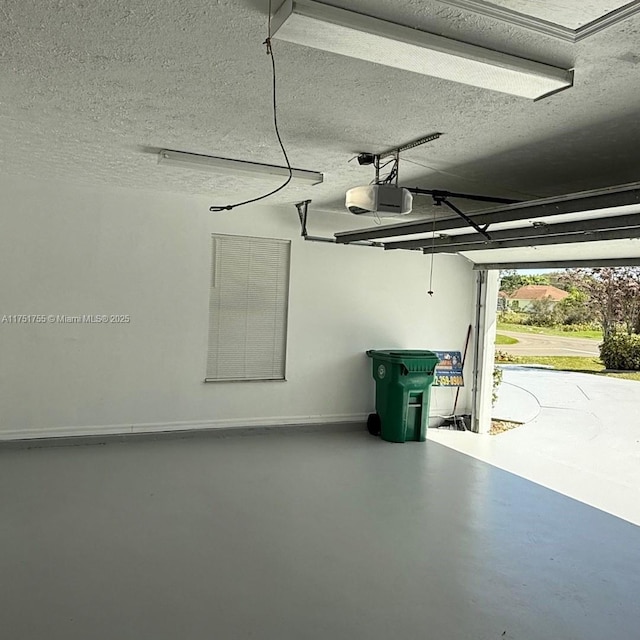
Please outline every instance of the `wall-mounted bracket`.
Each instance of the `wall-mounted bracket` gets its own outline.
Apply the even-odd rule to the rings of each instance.
[[[308,211],[311,200],[307,200],[296,203],[296,207],[301,227],[301,236],[306,241],[337,244],[336,238],[316,236],[312,236],[308,234],[307,226],[309,209]],[[384,244],[370,241],[358,241],[350,244],[357,246],[377,247],[381,248]]]

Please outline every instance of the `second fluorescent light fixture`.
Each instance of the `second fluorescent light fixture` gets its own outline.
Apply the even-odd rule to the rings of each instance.
[[[532,99],[538,99],[573,85],[573,72],[403,26],[310,0],[286,0],[272,20],[273,37],[285,41],[375,63],[469,85]]]
[[[223,173],[237,175],[246,175],[252,177],[274,177],[285,180],[289,175],[289,169],[285,166],[260,163],[170,150],[160,150],[157,163],[191,169],[199,169],[214,173]],[[313,185],[323,182],[323,173],[299,169],[292,169],[292,180]]]

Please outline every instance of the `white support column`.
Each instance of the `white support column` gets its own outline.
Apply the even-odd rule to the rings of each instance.
[[[491,425],[493,378],[495,342],[497,315],[497,298],[499,286],[499,270],[479,271],[476,299],[476,325],[475,329],[476,343],[476,348],[474,352],[474,380],[473,403],[472,430],[480,434],[488,433]]]

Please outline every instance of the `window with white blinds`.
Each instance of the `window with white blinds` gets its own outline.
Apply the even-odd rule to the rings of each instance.
[[[212,239],[213,244],[209,318],[209,340],[206,381],[267,380],[284,380],[285,373],[290,257],[290,241],[260,238],[213,234]]]

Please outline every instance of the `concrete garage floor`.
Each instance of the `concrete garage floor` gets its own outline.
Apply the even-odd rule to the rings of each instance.
[[[640,525],[640,382],[586,374],[520,366],[504,366],[503,381],[493,415],[497,418],[519,421],[526,424],[511,431],[494,436],[448,431],[430,430],[429,436],[436,441]]]
[[[393,445],[371,437],[362,428],[351,432],[273,432],[268,434],[23,450],[0,449],[0,617],[3,637],[13,640],[278,639],[349,639],[431,638],[439,640],[636,640],[640,626],[640,528],[434,442]]]

